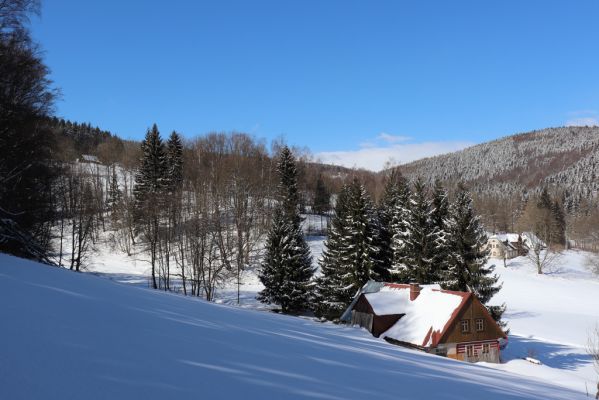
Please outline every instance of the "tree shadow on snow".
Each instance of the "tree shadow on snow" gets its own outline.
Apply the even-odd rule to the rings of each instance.
[[[502,354],[503,361],[509,361],[513,359],[520,359],[526,357],[531,357],[537,359],[549,367],[554,368],[568,370],[575,370],[582,366],[592,363],[591,357],[583,349],[561,344],[545,342],[536,339],[510,335],[509,340],[509,345]]]

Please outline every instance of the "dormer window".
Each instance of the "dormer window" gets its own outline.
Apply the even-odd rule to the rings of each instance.
[[[468,319],[465,319],[461,321],[461,332],[464,333],[469,333],[470,331],[470,324]]]

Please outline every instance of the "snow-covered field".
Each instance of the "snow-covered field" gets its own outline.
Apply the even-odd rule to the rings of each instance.
[[[88,274],[80,274],[31,262],[0,254],[0,339],[0,397],[8,399],[84,399],[157,398],[272,399],[293,398],[320,399],[585,399],[582,393],[538,379],[448,359],[389,345],[361,330],[299,318],[205,302],[201,300],[117,283]]]
[[[504,364],[489,364],[488,367],[514,372],[522,375],[534,377],[584,393],[595,393],[598,379],[590,358],[585,349],[590,331],[599,323],[599,278],[587,269],[586,260],[589,254],[581,251],[569,250],[564,253],[554,268],[544,275],[538,275],[535,268],[527,258],[520,257],[507,261],[507,268],[503,268],[503,260],[492,259],[488,262],[495,265],[504,287],[491,302],[496,304],[507,303],[507,310],[504,316],[510,330],[509,347],[502,353]],[[148,288],[150,268],[149,263],[140,255],[129,256],[106,245],[98,245],[91,256],[88,271],[115,281]],[[256,301],[255,296],[262,288],[255,269],[244,272],[240,295],[241,304],[237,305],[237,288],[234,283],[218,289],[216,303],[239,306],[245,308],[264,310],[272,308]],[[318,268],[317,261],[323,251],[325,236],[309,236],[307,240],[313,255],[313,265]],[[531,357],[542,361],[542,366],[525,361],[523,357]],[[357,332],[365,338],[370,335],[366,332]],[[381,346],[391,346],[383,342]]]
[[[503,261],[490,259],[490,263],[494,263],[503,283],[503,289],[493,298],[494,303],[506,303],[508,308],[504,316],[510,329],[510,343],[503,355],[507,363],[491,367],[512,371],[523,375],[536,376],[551,382],[585,392],[587,388],[594,395],[597,389],[598,373],[594,371],[591,358],[585,350],[590,332],[599,322],[599,278],[591,273],[585,265],[589,253],[573,250],[565,251],[552,270],[543,275],[538,275],[535,268],[527,258],[520,257],[507,261],[507,268],[503,268]],[[528,356],[540,360],[543,365],[536,365],[520,359]]]

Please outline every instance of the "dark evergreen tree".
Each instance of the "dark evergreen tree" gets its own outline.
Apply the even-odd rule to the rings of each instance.
[[[348,284],[352,285],[355,292],[369,280],[381,280],[387,278],[388,272],[380,262],[380,251],[378,233],[378,223],[373,204],[364,187],[356,177],[350,184],[347,200],[348,211],[346,217],[346,235],[345,240],[348,246],[346,253],[347,260],[351,268],[351,275]]]
[[[383,280],[389,275],[380,262],[380,249],[378,245],[378,231],[375,211],[371,201],[364,188],[356,178],[349,185],[345,185],[338,197],[334,215],[329,230],[329,236],[325,244],[326,249],[320,262],[322,275],[317,281],[315,310],[318,315],[331,319],[338,318],[343,310],[348,306],[356,292],[369,280]]]
[[[180,190],[183,180],[183,145],[180,136],[177,132],[173,131],[168,139],[166,149],[166,181],[167,191],[170,195]]]
[[[541,192],[541,193],[537,202],[538,207],[543,209],[550,210],[552,206],[552,200],[547,188],[548,187],[544,187]]]
[[[434,260],[435,233],[431,218],[431,205],[426,188],[421,180],[417,180],[414,185],[414,190],[412,194],[410,212],[407,224],[409,234],[404,236],[405,263],[406,267],[404,271],[404,281],[412,281],[424,284],[435,283],[438,279],[435,273]]]
[[[122,196],[122,192],[119,187],[117,174],[115,165],[112,169],[111,179],[109,185],[108,194],[107,205],[113,219],[114,220],[118,219],[118,212],[122,204],[123,199]]]
[[[407,262],[407,252],[406,241],[411,233],[410,227],[411,211],[411,199],[412,195],[406,178],[400,178],[397,183],[397,198],[393,209],[391,225],[392,233],[392,242],[393,262],[391,272],[392,280],[398,282],[409,282],[410,278],[408,273]]]
[[[284,146],[281,150],[277,167],[277,171],[280,177],[279,190],[279,200],[283,208],[286,220],[290,221],[291,223],[299,225],[301,221],[299,211],[299,207],[298,178],[298,173],[295,161],[292,153],[288,146]]]
[[[438,281],[447,269],[449,253],[448,243],[449,239],[448,225],[449,217],[449,204],[447,192],[440,182],[436,181],[432,195],[431,210],[430,218],[433,231],[433,247],[432,252],[433,260],[433,264],[435,280]]]
[[[309,248],[299,228],[287,220],[283,208],[275,209],[272,225],[269,232],[266,245],[266,252],[259,275],[259,279],[264,286],[263,290],[258,294],[257,299],[261,302],[280,305],[282,313],[297,313],[309,308],[311,296],[311,279],[315,271],[311,266],[311,257]]]
[[[398,169],[392,169],[386,177],[384,191],[382,196],[378,205],[379,235],[380,250],[380,260],[381,264],[386,270],[391,271],[393,264],[393,218],[399,198],[399,190],[401,175]]]
[[[566,230],[566,224],[565,213],[563,207],[557,199],[552,203],[551,212],[553,219],[552,239],[552,243],[563,245],[567,244],[566,243],[566,238],[565,234]]]
[[[314,299],[314,309],[317,316],[332,320],[339,317],[351,301],[355,293],[346,283],[350,267],[346,261],[345,254],[347,247],[345,240],[347,236],[346,219],[348,211],[348,198],[349,187],[345,184],[337,196],[335,207],[335,211],[328,227],[328,233],[321,259],[319,261],[321,275],[317,278]]]
[[[487,236],[481,224],[478,216],[474,213],[471,196],[464,186],[460,183],[455,199],[450,208],[449,233],[449,248],[448,267],[442,283],[444,289],[473,292],[485,306],[501,288],[501,284],[498,284],[499,277],[493,273],[494,266],[486,266],[489,256],[489,250],[487,246]],[[506,306],[487,306],[494,319],[499,322]]]
[[[166,186],[166,163],[164,146],[155,123],[152,129],[148,130],[146,136],[141,145],[142,152],[141,165],[135,177],[134,195],[135,199],[135,219],[139,230],[143,232],[149,248],[151,269],[152,285],[154,289],[158,288],[156,277],[156,267],[159,238],[160,220],[163,213],[164,193]]]
[[[140,212],[144,208],[153,205],[158,206],[157,201],[160,202],[166,183],[166,159],[164,145],[161,138],[156,123],[152,128],[148,130],[144,139],[141,144],[142,155],[140,162],[140,167],[135,177],[135,181],[134,194],[136,202],[136,207]]]
[[[322,215],[326,213],[330,210],[330,194],[325,184],[321,174],[319,174],[316,182],[316,186],[314,191],[314,195],[313,210],[316,214]]]
[[[277,168],[280,179],[279,194],[278,198],[279,202],[275,211],[272,225],[268,234],[265,257],[260,272],[259,277],[265,288],[258,295],[258,300],[265,303],[272,303],[280,305],[283,313],[297,313],[309,308],[311,296],[311,279],[314,273],[311,263],[310,250],[304,238],[301,228],[299,210],[299,200],[297,190],[297,172],[291,151],[285,146],[281,151]]]

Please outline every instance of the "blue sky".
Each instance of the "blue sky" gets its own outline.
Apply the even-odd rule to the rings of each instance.
[[[284,1],[225,1],[43,0],[42,18],[33,20],[33,35],[41,44],[54,81],[64,94],[57,105],[57,114],[72,120],[91,123],[125,137],[139,139],[154,121],[165,135],[174,129],[189,137],[212,131],[243,131],[269,140],[282,135],[289,144],[308,147],[323,160],[377,169],[390,157],[399,163],[518,132],[569,124],[595,124],[599,115],[599,1],[349,1]]]

